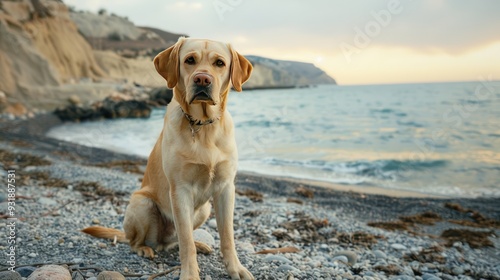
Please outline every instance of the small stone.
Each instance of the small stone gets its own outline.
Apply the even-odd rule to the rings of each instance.
[[[382,251],[378,250],[374,250],[373,253],[377,259],[387,259],[387,255]]]
[[[213,236],[208,232],[206,230],[200,229],[196,229],[193,233],[193,237],[195,241],[198,241],[204,243],[212,248],[214,248],[215,244],[215,240]]]
[[[29,252],[28,257],[33,258],[34,258],[38,255],[35,253],[30,253]]]
[[[255,253],[255,249],[253,245],[254,244],[252,244],[248,242],[241,242],[237,244],[237,246],[239,249],[239,251],[245,252],[251,254]]]
[[[98,274],[100,275],[97,276],[97,280],[125,280],[125,278],[121,273],[114,271],[104,271]]]
[[[463,268],[458,266],[456,266],[452,268],[452,274],[455,275],[463,275],[465,272]]]
[[[31,266],[23,266],[25,267],[20,267],[14,270],[17,272],[23,277],[27,278],[28,277],[38,268]],[[2,279],[1,276],[0,279]]]
[[[99,248],[105,248],[108,246],[104,243],[100,242],[97,244]]]
[[[353,265],[356,263],[357,259],[357,254],[355,253],[356,252],[350,251],[344,250],[346,251],[340,251],[334,254],[333,256],[334,258],[337,256],[345,256],[347,259],[348,260],[347,263],[352,266]]]
[[[21,280],[23,279],[19,273],[15,271],[4,271],[0,272],[0,279],[3,280]]]
[[[297,271],[299,270],[295,267],[287,264],[282,264],[284,265],[280,265],[277,269],[277,271],[282,272]]]
[[[108,250],[104,250],[103,249],[102,254],[106,256],[110,256],[114,255],[114,253]]]
[[[421,276],[423,280],[440,280],[442,279],[432,274],[426,273]]]
[[[205,278],[205,280],[212,280],[212,277],[209,275],[208,274]]]
[[[401,244],[395,243],[396,244],[391,244],[391,248],[396,249],[394,250],[404,251],[402,250],[407,250],[407,247]]]
[[[343,263],[344,264],[348,264],[348,258],[346,256],[342,255],[338,256],[337,256],[332,259],[332,261],[337,262]]]
[[[416,278],[406,275],[400,275],[398,276],[392,277],[389,279],[394,280],[413,280]]]
[[[268,255],[270,256],[266,256],[263,260],[266,262],[277,262],[289,264],[292,264],[293,262],[286,258],[280,255]]]
[[[94,218],[93,220],[92,218],[92,223],[95,224],[100,224],[100,220],[96,218]]]
[[[71,280],[72,278],[70,273],[67,268],[61,266],[55,265],[47,265],[40,268],[39,268],[32,273],[27,279],[28,280],[48,280],[46,279],[55,280]]]
[[[217,229],[217,224],[216,219],[211,219],[208,221],[208,225],[210,228]]]
[[[320,250],[325,251],[329,251],[329,246],[326,244],[321,244],[320,246]]]
[[[78,264],[83,262],[83,258],[73,258],[72,261],[73,263],[77,263]]]

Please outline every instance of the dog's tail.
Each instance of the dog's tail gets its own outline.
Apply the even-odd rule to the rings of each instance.
[[[129,241],[126,237],[125,232],[121,231],[121,230],[109,228],[98,226],[92,226],[84,229],[81,231],[92,236],[99,238],[114,240],[118,242],[124,243],[128,243]]]

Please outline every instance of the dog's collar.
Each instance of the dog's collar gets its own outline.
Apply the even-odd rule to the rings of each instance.
[[[193,118],[190,114],[186,113],[182,108],[180,108],[186,119],[188,120],[193,140],[193,142],[195,138],[195,134],[200,131],[203,126],[211,124],[219,120],[220,118],[221,117],[215,118],[211,118],[204,120],[204,121]]]

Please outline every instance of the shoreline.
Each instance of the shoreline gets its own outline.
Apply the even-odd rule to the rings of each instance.
[[[46,133],[52,128],[65,123],[59,119],[56,115],[47,113],[28,120],[0,121],[0,135],[3,139],[13,141],[25,138],[31,141],[40,148],[40,146],[57,146],[62,149],[69,151],[77,151],[78,157],[92,163],[101,163],[106,162],[106,158],[112,158],[116,160],[120,160],[147,161],[147,157],[119,152],[102,148],[89,147],[66,141],[48,137]],[[468,199],[466,198],[424,193],[414,191],[384,188],[377,186],[361,186],[334,183],[326,181],[316,180],[286,176],[264,174],[256,172],[243,170],[237,172],[237,177],[257,177],[266,178],[267,180],[280,181],[306,185],[336,192],[350,193],[352,192],[360,194],[383,196],[398,198],[424,198],[450,200],[453,199]],[[487,197],[476,197],[472,199],[487,199]],[[41,141],[51,145],[39,145]]]
[[[398,198],[404,197],[409,198],[432,198],[451,199],[452,197],[409,191],[396,189],[391,189],[375,186],[362,186],[342,184],[325,181],[291,177],[275,175],[270,175],[249,171],[239,171],[238,174],[250,176],[254,176],[265,177],[265,178],[279,180],[320,187],[330,190],[342,192],[351,192],[370,195],[379,195]]]

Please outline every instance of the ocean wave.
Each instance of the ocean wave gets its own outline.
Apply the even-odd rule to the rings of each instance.
[[[339,174],[345,174],[356,175],[366,177],[372,177],[380,179],[395,179],[395,176],[401,175],[406,172],[415,171],[421,172],[444,167],[448,165],[448,161],[444,160],[429,160],[425,161],[407,160],[396,160],[392,159],[388,160],[362,161],[336,162],[332,162],[320,160],[309,160],[305,161],[280,159],[274,158],[268,158],[264,160],[265,164],[277,166],[293,166],[314,169],[318,169],[325,171],[333,172]]]

